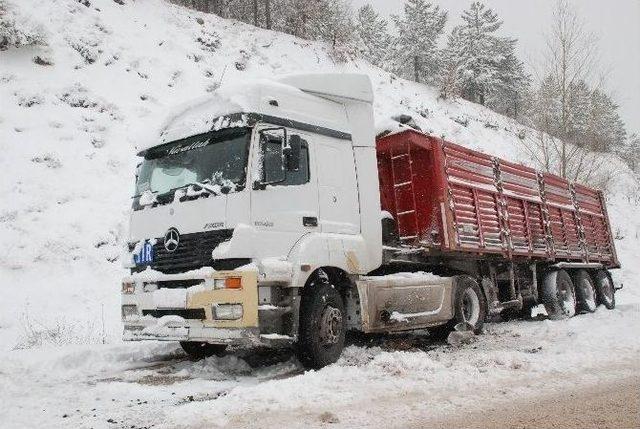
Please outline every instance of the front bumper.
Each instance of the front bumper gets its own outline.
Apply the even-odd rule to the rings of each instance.
[[[148,340],[184,341],[201,341],[216,344],[251,346],[263,343],[258,324],[258,291],[256,271],[216,271],[212,269],[199,269],[191,272],[171,275],[154,272],[145,272],[137,273],[123,280],[122,307],[124,330],[123,339],[127,341]],[[242,315],[235,320],[216,319],[216,307],[226,305],[242,305]],[[229,277],[240,278],[241,287],[232,289],[216,288],[216,284]],[[190,281],[192,285],[186,288],[175,287],[176,282]]]

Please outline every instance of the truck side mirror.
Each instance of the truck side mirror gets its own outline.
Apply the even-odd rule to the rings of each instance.
[[[137,184],[140,175],[142,163],[141,162],[136,165],[135,174],[135,180]]]
[[[285,166],[287,171],[298,171],[300,167],[301,150],[302,146],[302,138],[298,135],[291,135],[287,146],[283,149],[285,160]]]
[[[287,148],[287,133],[284,127],[264,129],[260,131],[259,144],[261,155],[261,177],[253,184],[253,189],[265,189],[267,185],[272,185],[281,183],[286,180],[286,176],[285,159],[286,161],[285,151]]]

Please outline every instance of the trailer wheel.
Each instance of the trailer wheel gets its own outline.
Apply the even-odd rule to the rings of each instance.
[[[297,353],[299,361],[307,368],[318,369],[337,361],[344,347],[345,335],[345,310],[342,298],[333,285],[326,281],[321,281],[311,285],[303,291],[300,308],[299,325],[299,338],[297,346]]]
[[[570,276],[565,270],[555,270],[548,272],[545,276],[542,289],[542,300],[548,315],[550,319],[557,320],[569,318],[575,315],[575,295],[574,286]]]
[[[576,311],[582,313],[586,312],[591,313],[596,310],[596,292],[593,280],[587,271],[582,269],[574,271],[572,278],[574,284],[576,297]]]
[[[595,285],[597,297],[597,302],[604,305],[608,309],[614,309],[616,304],[615,299],[615,291],[613,283],[609,274],[606,270],[599,270],[594,273],[593,278]]]
[[[223,354],[227,347],[226,345],[215,344],[211,344],[204,342],[182,341],[181,340],[180,345],[187,354],[192,358],[201,359],[215,355],[219,356]]]

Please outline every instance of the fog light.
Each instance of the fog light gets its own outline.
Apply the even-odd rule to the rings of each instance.
[[[243,308],[241,304],[220,304],[212,306],[213,315],[215,319],[224,320],[234,320],[241,319],[243,315]]]
[[[123,282],[122,285],[122,293],[125,294],[134,294],[135,292],[135,284],[131,282]]]
[[[125,318],[132,316],[137,316],[138,314],[137,305],[128,304],[126,305],[122,305],[122,317]]]

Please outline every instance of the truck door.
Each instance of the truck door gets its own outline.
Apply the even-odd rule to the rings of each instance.
[[[286,256],[294,244],[302,235],[319,230],[318,217],[318,199],[317,178],[312,170],[314,153],[308,136],[295,130],[275,127],[263,127],[259,128],[254,138],[252,166],[251,217],[252,226],[261,233],[260,246],[256,256],[261,256],[260,253],[272,256]],[[287,171],[284,158],[282,138],[289,139],[295,135],[300,136],[299,168],[295,171]]]
[[[359,206],[353,149],[350,141],[335,139],[323,136],[315,136],[317,140],[315,145],[318,175],[318,188],[321,232],[349,234],[358,234],[360,230]]]

